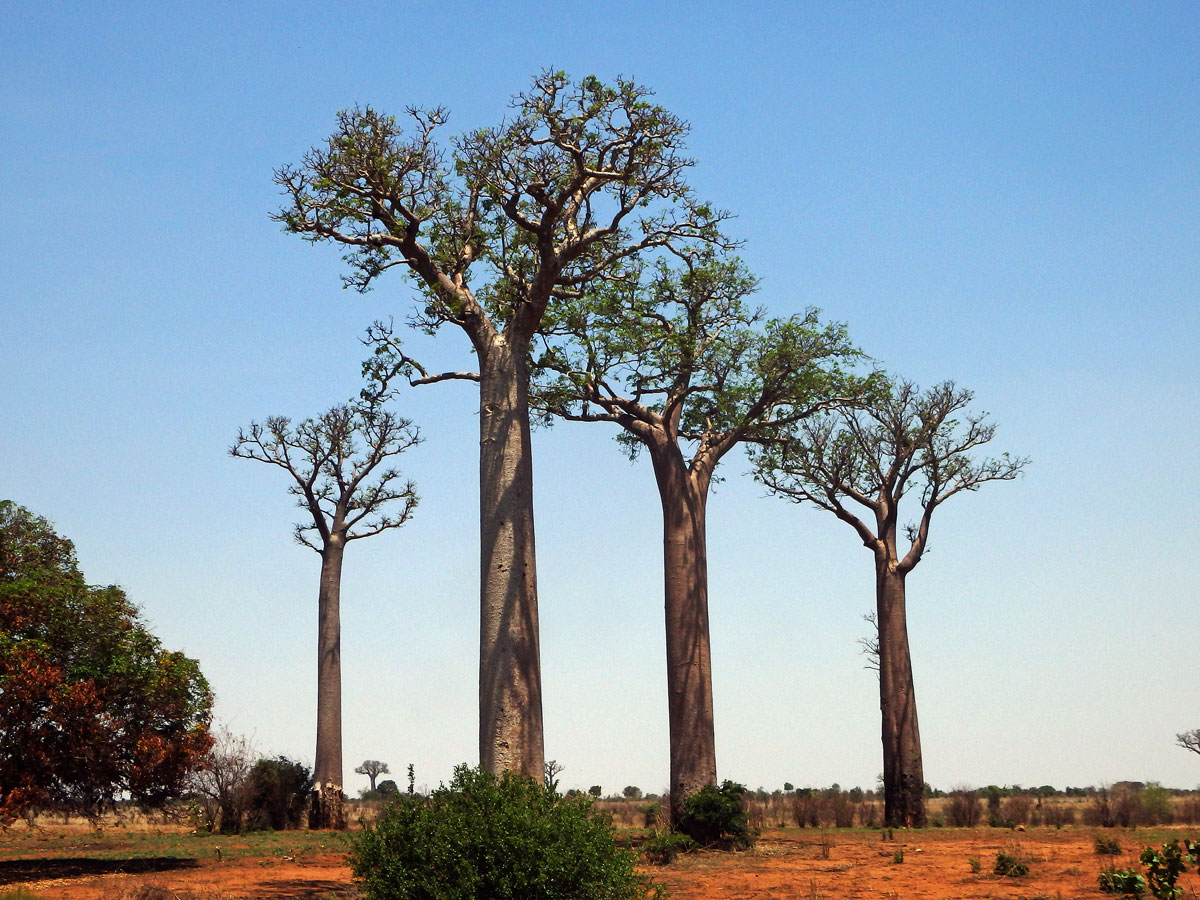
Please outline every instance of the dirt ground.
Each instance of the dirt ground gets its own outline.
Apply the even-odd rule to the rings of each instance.
[[[647,869],[678,900],[768,898],[775,900],[850,900],[854,898],[883,898],[899,900],[1067,900],[1103,898],[1096,881],[1104,866],[1134,867],[1141,846],[1162,840],[1162,828],[1149,833],[1111,832],[1124,848],[1121,857],[1098,857],[1094,851],[1095,829],[1032,829],[1024,833],[984,828],[971,830],[931,829],[919,832],[895,832],[893,841],[876,831],[771,830],[765,833],[754,850],[742,854],[702,853],[683,856],[670,866]],[[311,853],[296,857],[202,858],[99,859],[84,855],[54,858],[5,858],[0,861],[0,898],[16,887],[45,900],[325,900],[356,896],[341,853]],[[1029,863],[1029,874],[1019,879],[992,874],[998,851],[1014,854]],[[1200,880],[1191,872],[1180,881],[1186,899],[1198,896]]]

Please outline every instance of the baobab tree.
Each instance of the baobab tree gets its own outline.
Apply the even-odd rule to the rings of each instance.
[[[376,791],[376,779],[381,774],[389,774],[390,771],[387,763],[376,760],[369,760],[364,760],[362,764],[355,768],[356,774],[366,775],[370,781],[370,791]]]
[[[972,451],[992,440],[996,427],[985,420],[987,415],[965,412],[974,395],[949,381],[923,391],[909,381],[895,380],[887,391],[862,404],[801,421],[786,440],[763,446],[755,455],[755,475],[776,496],[824,509],[850,525],[875,559],[877,644],[870,648],[877,653],[881,704],[885,822],[890,826],[924,827],[926,819],[923,796],[924,778],[915,693],[906,619],[905,579],[925,554],[933,512],[954,494],[976,490],[985,482],[1015,479],[1029,460],[1007,455],[973,460]],[[915,493],[920,507],[919,521],[903,526],[907,546],[901,554],[899,507],[904,496]]]
[[[473,131],[439,147],[436,133],[448,120],[444,108],[407,110],[408,132],[397,119],[369,108],[344,111],[326,144],[310,151],[299,166],[281,168],[276,176],[290,203],[276,216],[286,229],[314,241],[329,241],[349,247],[347,285],[364,291],[392,267],[407,274],[423,295],[411,323],[431,334],[449,324],[466,332],[479,370],[431,374],[403,354],[396,359],[416,385],[463,378],[479,384],[480,436],[480,761],[491,772],[510,770],[542,780],[544,761],[528,395],[530,346],[549,308],[587,288],[624,261],[679,243],[722,241],[718,228],[725,215],[696,200],[684,179],[693,162],[682,153],[688,125],[651,101],[649,89],[624,79],[609,87],[592,76],[573,83],[564,73],[546,71],[511,102],[512,115],[496,126]]]
[[[1177,744],[1183,748],[1191,751],[1200,754],[1200,729],[1195,729],[1177,735]]]
[[[317,728],[313,794],[310,817],[310,828],[344,828],[340,642],[340,592],[343,558],[347,544],[405,524],[419,502],[412,482],[399,482],[400,471],[384,464],[420,441],[418,430],[408,420],[382,407],[389,394],[386,382],[365,390],[359,400],[335,406],[317,417],[293,425],[290,419],[276,415],[239,433],[230,455],[271,464],[287,472],[293,482],[288,489],[310,518],[294,527],[295,540],[321,554],[318,606]]]
[[[619,441],[632,458],[644,449],[650,457],[663,511],[664,591],[670,746],[670,790],[672,817],[678,821],[684,799],[717,780],[709,632],[705,509],[716,466],[738,443],[771,440],[802,419],[859,395],[866,383],[842,368],[860,358],[841,325],[820,325],[815,309],[791,318],[766,320],[763,311],[745,304],[757,283],[739,260],[703,254],[673,269],[661,262],[561,308],[553,333],[544,338],[535,381],[535,406],[569,421],[604,422],[620,426]]]

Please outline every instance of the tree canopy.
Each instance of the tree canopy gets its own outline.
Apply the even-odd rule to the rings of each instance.
[[[208,733],[212,696],[196,661],[178,652],[168,652],[146,628],[138,610],[118,586],[88,586],[79,569],[72,541],[58,535],[48,521],[11,501],[0,501],[0,823],[44,807],[94,815],[125,793],[141,805],[158,806],[184,791],[186,777],[212,743]]]

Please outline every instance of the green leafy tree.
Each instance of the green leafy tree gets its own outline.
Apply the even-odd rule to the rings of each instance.
[[[278,216],[286,229],[314,241],[329,241],[349,247],[347,284],[365,291],[390,268],[406,273],[424,295],[413,324],[431,334],[449,325],[467,334],[479,371],[431,374],[396,347],[389,327],[377,326],[379,364],[405,370],[416,385],[463,378],[479,385],[481,634],[480,667],[480,761],[490,771],[515,771],[542,779],[544,761],[528,389],[530,344],[553,305],[582,292],[627,260],[673,245],[722,240],[717,229],[724,215],[696,201],[684,178],[693,161],[683,154],[688,125],[651,101],[649,89],[624,79],[608,86],[592,76],[573,83],[564,73],[546,71],[512,101],[511,115],[497,126],[473,131],[440,146],[437,137],[448,118],[444,109],[408,109],[408,130],[395,118],[369,108],[344,111],[326,144],[310,151],[299,166],[281,168],[276,175],[289,200]]]
[[[290,419],[275,415],[240,432],[229,454],[277,466],[291,477],[290,491],[310,520],[295,527],[295,540],[321,554],[318,602],[318,680],[315,784],[310,823],[312,828],[345,828],[343,781],[340,642],[340,588],[345,547],[350,543],[405,524],[419,502],[412,482],[399,483],[400,471],[387,465],[391,459],[420,442],[418,433],[410,421],[382,407],[390,395],[387,381],[379,381],[363,392],[361,399],[333,407],[316,418],[293,425]]]
[[[888,826],[925,826],[923,766],[906,619],[905,579],[925,554],[933,512],[952,496],[992,481],[1016,479],[1028,461],[1007,455],[975,459],[972,452],[992,440],[996,427],[986,421],[986,415],[965,412],[974,395],[949,381],[923,391],[907,380],[894,380],[887,391],[854,409],[849,407],[801,421],[786,440],[764,446],[756,455],[756,477],[778,496],[825,510],[851,526],[875,559],[877,650],[881,703],[885,821]],[[913,494],[920,510],[917,522],[901,527],[899,504]],[[908,546],[901,552],[901,530]]]
[[[775,439],[796,422],[859,395],[867,384],[841,369],[859,358],[840,325],[820,325],[816,310],[786,319],[766,319],[764,312],[746,304],[757,283],[739,260],[706,254],[686,257],[674,270],[664,262],[639,270],[628,268],[623,278],[574,302],[562,304],[538,362],[534,403],[548,414],[572,421],[609,423],[619,427],[618,441],[632,458],[644,450],[650,458],[663,513],[665,622],[670,745],[670,792],[673,821],[679,818],[684,798],[717,781],[711,672],[705,508],[718,463],[737,445]]]
[[[38,809],[55,809],[95,816],[124,792],[146,806],[160,806],[184,792],[186,779],[212,743],[208,731],[213,696],[195,660],[163,649],[121,588],[88,586],[79,570],[73,543],[57,534],[50,522],[9,500],[0,501],[0,825]]]

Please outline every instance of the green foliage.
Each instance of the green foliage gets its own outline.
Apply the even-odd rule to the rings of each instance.
[[[1200,865],[1200,844],[1189,840],[1180,841],[1174,840],[1163,844],[1160,850],[1148,847],[1143,850],[1139,858],[1146,870],[1147,885],[1153,896],[1159,900],[1175,900],[1182,895],[1182,890],[1176,883],[1179,876],[1187,871],[1189,863]]]
[[[396,782],[391,779],[380,781],[376,789],[377,793],[385,797],[399,796],[400,790]]]
[[[301,828],[313,782],[310,770],[301,763],[280,755],[275,758],[258,760],[250,770],[245,784],[246,798],[245,827],[252,830],[267,828],[278,830]]]
[[[997,852],[993,872],[997,875],[1012,877],[1020,877],[1028,874],[1028,865],[1016,855],[1002,850]]]
[[[981,860],[977,857],[969,857],[968,861],[970,868],[973,873],[980,873],[982,868]]]
[[[121,588],[88,586],[79,570],[72,542],[56,534],[49,521],[10,501],[0,501],[0,825],[35,808],[54,808],[94,815],[125,791],[138,803],[155,807],[181,794],[186,777],[212,743],[208,731],[212,696],[195,660],[163,650]]]
[[[705,846],[722,846],[737,849],[746,849],[754,845],[757,834],[749,825],[742,798],[746,791],[743,785],[726,780],[720,786],[710,785],[684,799],[677,830],[687,835],[699,844]]]
[[[1170,791],[1157,782],[1148,782],[1140,793],[1141,819],[1145,824],[1170,824],[1172,819]]]
[[[1115,838],[1104,836],[1106,835],[1097,834],[1094,839],[1094,850],[1097,855],[1108,855],[1115,856],[1120,854],[1122,850],[1120,842]]]
[[[639,787],[632,785],[627,785],[622,792],[622,796],[627,799],[634,800],[640,799],[642,796],[642,792]]]
[[[894,852],[892,856],[892,864],[902,864],[904,861],[904,854],[903,849],[899,849]]]
[[[506,773],[499,777],[464,765],[456,768],[450,786],[440,786],[426,799],[404,794],[352,841],[351,866],[367,900],[461,900],[483,897],[496,900],[559,900],[565,898],[620,900],[642,900],[655,886],[634,870],[636,858],[632,850],[617,845],[610,820],[592,814],[589,797],[565,798],[531,779]]]
[[[1099,876],[1099,888],[1101,892],[1133,897],[1140,897],[1148,887],[1145,877],[1133,869],[1116,869],[1111,867],[1102,870]]]
[[[656,831],[642,844],[641,850],[646,861],[655,865],[668,865],[681,853],[693,850],[696,846],[696,842],[688,835],[678,832]]]

